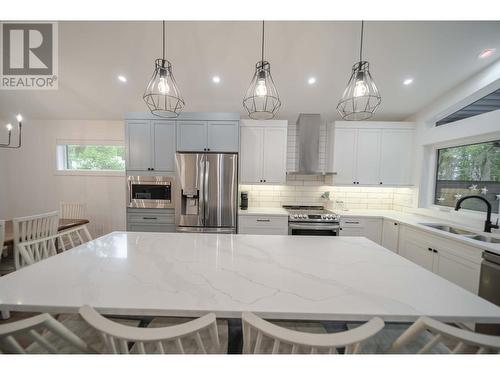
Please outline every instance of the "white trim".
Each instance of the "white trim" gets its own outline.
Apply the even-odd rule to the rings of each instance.
[[[104,177],[125,177],[126,175],[125,171],[102,170],[56,170],[54,173],[55,176],[83,176]]]
[[[114,145],[119,146],[125,146],[124,140],[114,139],[56,139],[56,145],[81,145],[112,146]]]

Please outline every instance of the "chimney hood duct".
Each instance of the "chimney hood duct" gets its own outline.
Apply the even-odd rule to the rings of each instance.
[[[331,175],[333,173],[325,173],[324,168],[320,168],[320,129],[322,122],[320,114],[300,114],[297,121],[297,128],[296,133],[297,135],[296,144],[298,160],[298,170],[290,173],[295,174],[319,174],[323,175],[327,174]]]

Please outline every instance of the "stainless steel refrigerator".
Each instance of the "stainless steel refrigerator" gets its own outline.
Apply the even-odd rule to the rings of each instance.
[[[176,180],[177,186],[175,195],[176,229],[181,232],[203,232],[226,233],[236,233],[237,211],[238,167],[237,153],[191,153],[183,152],[176,154]]]

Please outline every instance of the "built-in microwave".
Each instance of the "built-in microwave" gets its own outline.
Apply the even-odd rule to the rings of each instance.
[[[128,207],[133,208],[174,208],[173,192],[175,181],[174,177],[166,176],[128,176]]]

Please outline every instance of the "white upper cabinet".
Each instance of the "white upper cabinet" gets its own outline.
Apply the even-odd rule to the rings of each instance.
[[[207,145],[207,121],[177,121],[177,151],[206,151]]]
[[[174,171],[175,169],[176,131],[175,121],[153,121],[152,123],[154,151],[153,152],[153,167],[155,171]]]
[[[389,122],[335,122],[333,150],[330,154],[333,158],[333,170],[337,174],[333,179],[334,183],[340,185],[377,185],[406,186],[411,184],[411,175],[413,142],[414,138],[413,123]]]
[[[411,178],[413,147],[413,131],[405,130],[399,130],[383,129],[381,135],[380,171],[380,180],[383,184],[394,185],[411,185]]]
[[[175,170],[174,159],[175,161],[175,121],[167,120],[132,120],[126,122],[126,136],[127,152],[126,169],[132,171],[160,171],[171,172]]]
[[[126,122],[127,163],[127,170],[148,170],[152,167],[151,144],[151,130],[150,121],[146,120],[142,121],[130,121]]]
[[[238,152],[239,125],[239,121],[177,121],[177,151],[197,151],[201,152],[205,151],[220,152]]]
[[[241,127],[240,152],[240,182],[251,184],[258,183],[281,184],[286,183],[286,164],[287,142],[287,121],[273,120],[264,121],[248,120],[241,120]]]

